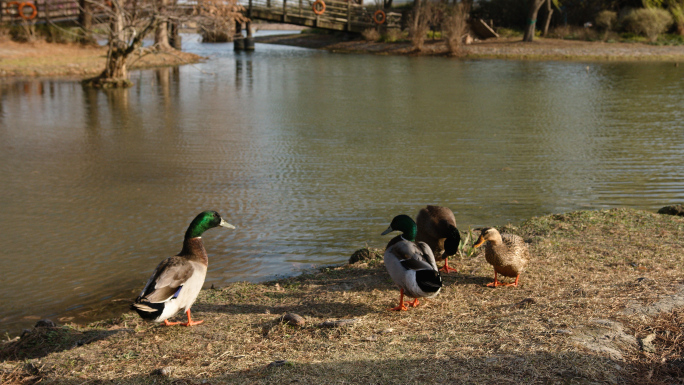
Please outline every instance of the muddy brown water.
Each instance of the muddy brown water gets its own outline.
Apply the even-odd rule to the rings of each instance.
[[[610,63],[538,62],[343,55],[285,46],[259,45],[253,54],[233,53],[231,44],[198,44],[196,36],[186,35],[183,48],[211,58],[200,65],[133,72],[134,87],[128,90],[99,91],[83,89],[76,80],[1,80],[0,117],[0,331],[15,334],[44,317],[81,322],[106,317],[125,308],[160,260],[179,251],[183,233],[192,218],[203,209],[216,209],[237,229],[210,229],[203,238],[211,259],[206,286],[238,281],[260,281],[319,265],[343,262],[357,249],[366,245],[382,247],[389,238],[379,236],[396,213],[414,214],[427,203],[452,207],[461,228],[516,223],[533,216],[573,210],[630,207],[655,211],[664,205],[684,202],[684,69],[669,63]]]

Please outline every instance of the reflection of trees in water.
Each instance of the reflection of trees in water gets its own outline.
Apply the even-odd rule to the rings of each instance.
[[[177,103],[180,96],[180,72],[179,67],[166,67],[157,69],[154,72],[158,90],[156,94],[159,95],[160,99],[158,105],[163,106],[165,112],[163,116],[166,122],[166,127],[173,127],[176,117],[175,113],[179,110],[175,106]]]
[[[98,106],[98,100],[99,90],[95,88],[89,87],[83,87],[84,97],[84,107],[86,126],[87,130],[90,131],[96,130],[100,128],[100,116]]]
[[[242,89],[243,86],[243,82],[246,82],[248,90],[253,90],[253,64],[250,55],[252,54],[249,52],[242,52],[236,54],[235,84],[237,89]]]

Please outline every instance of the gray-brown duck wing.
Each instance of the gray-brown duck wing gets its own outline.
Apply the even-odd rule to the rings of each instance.
[[[186,258],[175,256],[166,259],[159,264],[148,281],[138,300],[143,299],[150,302],[155,303],[163,302],[176,295],[180,287],[192,276],[194,269],[192,265]]]

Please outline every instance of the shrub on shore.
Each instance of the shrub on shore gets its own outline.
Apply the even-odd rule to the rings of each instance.
[[[605,10],[598,13],[595,19],[595,25],[604,33],[602,38],[604,41],[607,40],[609,33],[615,29],[617,22],[617,13],[609,10]]]
[[[646,36],[651,42],[655,42],[657,40],[658,36],[667,31],[667,29],[673,24],[673,19],[669,12],[663,9],[655,8],[642,8],[631,11],[622,18],[622,23],[627,31]]]
[[[362,33],[362,36],[364,40],[373,42],[381,40],[380,39],[380,33],[374,28],[367,28],[369,29],[365,29]]]

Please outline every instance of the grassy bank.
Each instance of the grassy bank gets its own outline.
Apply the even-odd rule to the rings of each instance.
[[[84,78],[97,75],[105,68],[107,48],[103,47],[85,46],[77,44],[61,44],[38,41],[31,43],[18,43],[5,39],[0,41],[0,77],[58,77],[66,76]],[[132,55],[129,61],[129,69],[137,69],[180,65],[199,62],[204,59],[197,55],[185,52],[172,51],[172,52],[157,53],[141,55]]]
[[[483,285],[492,280],[492,270],[480,255],[455,262],[460,272],[443,276],[445,285],[441,295],[403,313],[386,311],[398,302],[398,293],[379,259],[322,270],[292,278],[259,284],[236,283],[220,289],[203,291],[193,309],[193,316],[206,322],[193,328],[159,326],[145,323],[132,313],[86,326],[69,325],[36,329],[19,339],[4,343],[0,350],[0,383],[115,383],[119,384],[280,383],[483,383],[487,382],[568,383],[677,382],[684,371],[680,348],[684,321],[684,218],[623,209],[603,211],[586,211],[534,218],[506,230],[523,236],[530,244],[533,259],[518,288],[488,288]],[[297,313],[305,319],[304,326],[292,326],[278,320],[285,313]],[[328,325],[324,321],[351,320],[342,326]]]

